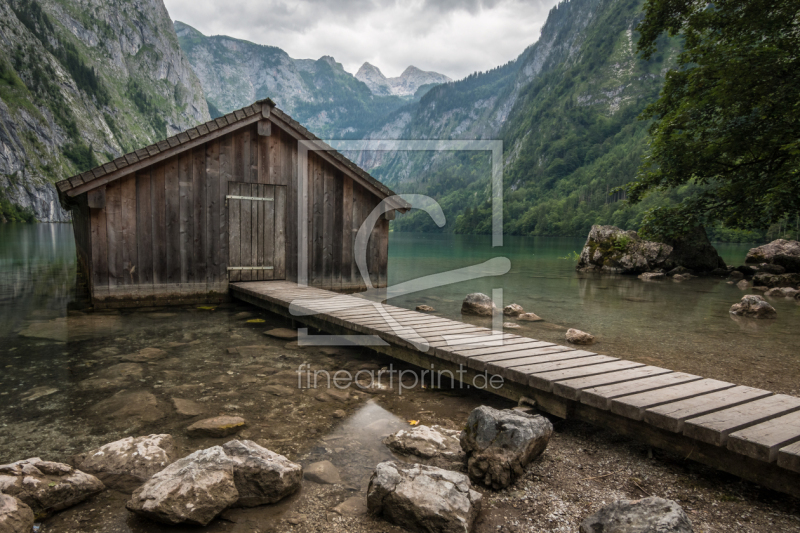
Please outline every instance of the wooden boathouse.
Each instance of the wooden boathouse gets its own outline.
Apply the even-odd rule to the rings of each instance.
[[[371,211],[384,199],[403,212],[407,206],[382,184],[320,140],[266,99],[57,183],[61,204],[72,212],[79,267],[87,280],[94,307],[119,307],[214,302],[228,297],[228,282],[274,280],[298,281],[298,275],[305,276],[310,286],[346,293],[367,288],[353,256],[353,243],[358,229]],[[386,287],[388,251],[388,220],[394,217],[391,209],[378,220],[370,235],[366,258],[372,287]]]

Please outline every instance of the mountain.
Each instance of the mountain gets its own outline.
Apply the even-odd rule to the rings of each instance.
[[[0,165],[0,221],[33,218],[43,221],[66,221],[69,215],[61,209],[52,183],[210,119],[201,85],[180,48],[163,0],[109,0],[88,3],[83,0],[2,0],[0,4]]]
[[[609,195],[610,190],[633,179],[647,145],[647,123],[636,119],[645,106],[656,99],[668,67],[674,63],[679,47],[677,40],[662,39],[659,53],[649,61],[641,60],[635,50],[635,27],[642,16],[640,0],[565,0],[552,9],[536,43],[528,47],[517,59],[498,68],[433,88],[418,101],[396,110],[365,136],[369,138],[432,139],[501,139],[504,147],[504,230],[509,234],[536,235],[586,235],[592,224],[608,223],[637,229],[644,209],[659,202],[670,202],[669,198],[654,196],[640,206],[628,207],[617,202],[623,194]],[[490,233],[491,225],[489,194],[490,161],[487,153],[372,152],[359,154],[356,161],[396,191],[427,194],[439,200],[449,220],[445,230],[463,233]],[[416,212],[397,218],[394,228],[401,231],[437,231],[426,213]]]
[[[224,36],[206,36],[187,24],[177,21],[173,24],[180,44],[201,82],[211,109],[223,114],[250,104],[256,100],[269,97],[281,108],[319,136],[338,138],[359,138],[385,116],[405,103],[400,97],[389,95],[375,96],[366,85],[347,72],[331,56],[324,56],[317,60],[292,58],[282,49]]]
[[[420,97],[428,90],[434,86],[453,81],[449,77],[435,72],[423,71],[413,66],[409,66],[399,77],[386,78],[378,67],[365,62],[356,73],[355,78],[365,83],[374,95],[394,95],[404,97]],[[420,89],[424,89],[422,94],[417,94]]]

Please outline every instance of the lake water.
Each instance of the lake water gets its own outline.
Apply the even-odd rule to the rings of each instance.
[[[180,416],[172,405],[173,398],[188,399],[206,407],[202,417],[223,414],[244,416],[249,425],[241,435],[304,464],[329,457],[339,468],[345,483],[337,491],[310,484],[298,496],[276,506],[236,512],[241,527],[279,515],[327,507],[365,489],[374,463],[391,456],[379,440],[387,429],[402,427],[411,419],[457,429],[477,404],[508,405],[500,398],[457,391],[410,391],[405,395],[350,392],[346,399],[331,398],[312,389],[298,389],[295,371],[302,362],[324,370],[378,368],[396,362],[367,350],[302,348],[295,343],[264,336],[265,329],[287,326],[287,322],[244,304],[93,312],[84,311],[76,287],[75,249],[70,225],[0,225],[0,403],[0,464],[33,456],[64,461],[73,455],[129,435],[171,432],[184,453],[219,443],[220,439],[189,439],[182,429],[196,419]],[[390,284],[480,263],[498,255],[511,259],[511,271],[506,275],[453,284],[397,298],[390,303],[410,308],[423,303],[433,306],[439,315],[461,320],[460,306],[465,294],[503,288],[503,304],[516,303],[544,318],[544,322],[524,323],[512,332],[563,344],[566,328],[574,327],[595,334],[598,340],[592,351],[780,392],[797,394],[800,375],[800,308],[794,300],[776,299],[777,321],[734,321],[727,311],[744,293],[720,279],[697,278],[684,282],[643,282],[634,277],[577,274],[567,254],[582,249],[583,239],[506,237],[504,247],[492,249],[489,237],[469,236],[390,234]],[[133,517],[124,509],[125,496],[109,491],[97,502],[57,516],[48,523],[47,531],[171,531]],[[718,248],[728,264],[741,264],[749,246],[727,245]],[[224,520],[206,530],[227,531]],[[488,319],[464,318],[488,326]],[[145,347],[161,350],[142,355]]]

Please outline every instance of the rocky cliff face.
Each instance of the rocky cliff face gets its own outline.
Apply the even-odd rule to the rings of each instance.
[[[0,220],[32,213],[39,221],[64,222],[69,216],[60,207],[52,183],[209,119],[208,109],[200,83],[180,48],[165,6],[161,0],[0,0],[0,185]]]
[[[224,36],[206,36],[189,25],[176,21],[174,26],[182,48],[187,55],[202,84],[211,109],[226,113],[267,97],[316,134],[324,138],[359,138],[373,129],[394,111],[413,99],[418,90],[450,79],[440,74],[425,72],[410,66],[400,77],[387,80],[377,68],[365,65],[359,72],[368,72],[360,78],[349,73],[332,57],[324,56],[317,60],[292,58],[282,49]]]
[[[435,72],[423,71],[413,66],[409,66],[399,77],[389,78],[385,77],[379,68],[365,62],[359,69],[355,77],[367,85],[374,95],[394,95],[404,97],[414,97],[420,88],[427,88],[452,81],[449,77]]]

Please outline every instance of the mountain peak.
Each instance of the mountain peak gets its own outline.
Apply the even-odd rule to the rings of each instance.
[[[453,80],[446,76],[435,72],[426,72],[412,65],[407,67],[399,77],[388,78],[381,72],[379,68],[365,61],[354,77],[360,81],[364,82],[375,95],[413,96],[420,87],[425,85],[446,83]]]

